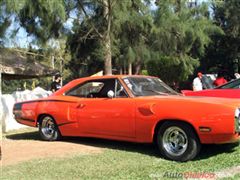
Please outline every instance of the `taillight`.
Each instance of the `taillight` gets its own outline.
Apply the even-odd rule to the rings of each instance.
[[[22,103],[16,103],[15,105],[14,103],[13,112],[13,113],[16,119],[21,117],[22,115],[22,110],[21,112],[22,108]]]
[[[22,108],[22,103],[16,103],[15,105],[14,103],[13,111],[17,110],[21,110]]]

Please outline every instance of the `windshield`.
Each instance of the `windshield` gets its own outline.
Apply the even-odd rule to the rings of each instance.
[[[146,77],[127,77],[122,79],[135,96],[147,96],[164,95],[178,95],[178,93],[176,92],[167,85],[162,81],[158,78]]]
[[[230,82],[216,88],[217,89],[239,89],[240,87],[240,79],[235,80],[231,81]]]

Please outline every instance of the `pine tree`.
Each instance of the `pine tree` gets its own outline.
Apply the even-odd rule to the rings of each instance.
[[[213,42],[209,48],[208,47],[207,54],[202,59],[202,68],[206,69],[206,70],[211,72],[216,73],[220,70],[226,70],[229,75],[233,77],[234,72],[239,72],[240,70],[239,65],[240,67],[240,23],[239,25],[240,19],[240,2],[237,0],[233,0],[229,1],[221,1],[217,2],[213,1],[212,5],[213,9],[213,18],[216,24],[224,30],[224,34],[215,34],[212,36]]]
[[[152,39],[152,46],[153,48],[152,59],[157,61],[155,62],[150,62],[149,70],[151,74],[153,70],[153,65],[160,68],[158,70],[160,76],[166,81],[178,81],[187,79],[188,76],[193,73],[195,69],[199,66],[199,58],[204,55],[206,46],[211,42],[210,36],[215,33],[221,33],[221,29],[216,26],[212,22],[209,17],[208,10],[208,5],[204,3],[190,8],[187,3],[187,1],[175,1],[167,0],[165,1],[158,1],[158,9],[155,15],[155,27],[153,28]],[[173,79],[167,77],[164,69],[167,69],[175,75],[171,78]],[[173,71],[176,70],[176,73]],[[171,68],[174,70],[170,70]]]

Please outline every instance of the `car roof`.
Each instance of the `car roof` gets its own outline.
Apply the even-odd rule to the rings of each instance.
[[[89,79],[89,80],[94,79],[106,79],[115,78],[119,78],[134,77],[145,77],[152,78],[155,76],[140,75],[105,75],[101,76],[92,76],[80,78],[79,78],[75,80]]]
[[[153,76],[139,75],[105,75],[103,76],[92,76],[79,78],[71,81],[67,84],[62,87],[61,89],[54,93],[54,95],[60,95],[70,88],[74,87],[77,83],[80,83],[85,81],[89,81],[97,79],[106,79],[117,78],[134,77],[141,77],[150,78],[154,78]]]

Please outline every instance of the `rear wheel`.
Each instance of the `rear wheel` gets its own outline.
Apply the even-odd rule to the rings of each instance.
[[[44,116],[41,120],[39,126],[39,132],[42,139],[48,141],[52,141],[59,140],[61,136],[60,131],[59,131],[57,126],[54,120],[51,116]]]
[[[166,158],[171,160],[184,162],[192,159],[199,153],[201,144],[200,143],[198,138],[190,125],[184,123],[178,122],[165,122],[160,128],[158,131],[157,138],[157,144],[160,151],[162,155]]]

